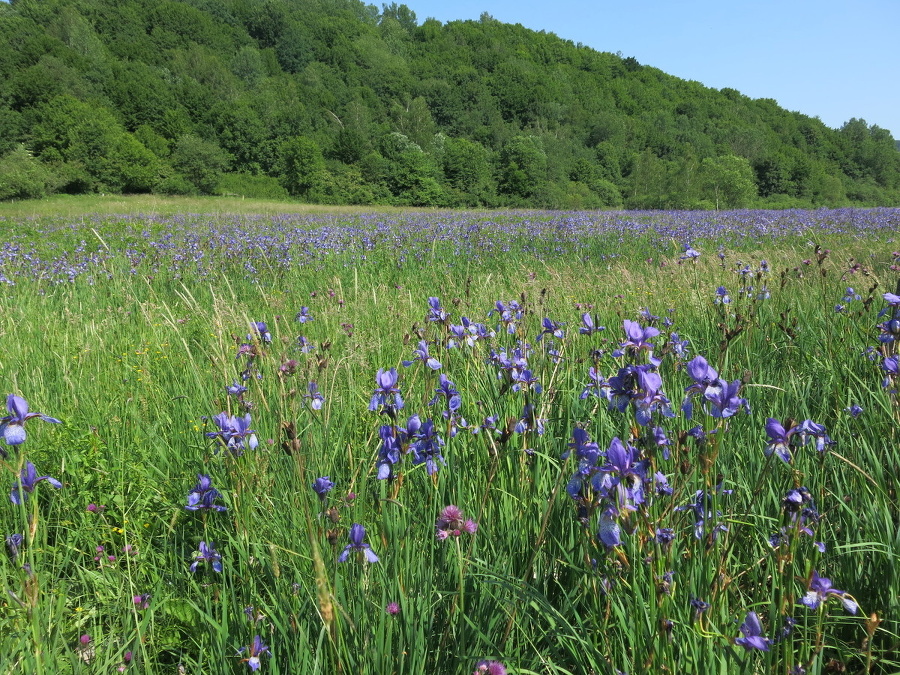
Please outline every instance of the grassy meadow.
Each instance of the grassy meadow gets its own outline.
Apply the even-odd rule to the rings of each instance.
[[[763,212],[499,212],[305,211],[215,202],[103,205],[62,200],[57,208],[24,203],[0,213],[0,377],[4,501],[1,512],[0,672],[17,673],[554,673],[900,673],[900,506],[900,409],[896,355],[900,344],[900,210]]]

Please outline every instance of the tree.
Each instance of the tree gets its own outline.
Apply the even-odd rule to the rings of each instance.
[[[315,141],[307,137],[298,136],[283,143],[280,149],[279,170],[281,181],[290,194],[314,202],[318,197],[324,180],[325,166],[321,148]]]
[[[215,142],[209,141],[192,134],[185,134],[179,138],[171,157],[172,165],[201,193],[210,194],[214,193],[218,185],[220,177],[229,164],[229,157]]]
[[[701,165],[701,180],[710,200],[714,202],[717,209],[722,208],[741,208],[746,206],[758,195],[752,167],[746,158],[729,155],[716,157],[704,159]]]
[[[547,181],[547,157],[540,139],[533,136],[516,136],[504,148],[501,154],[500,181],[500,189],[502,193],[523,200],[527,200],[536,196],[544,191]]]

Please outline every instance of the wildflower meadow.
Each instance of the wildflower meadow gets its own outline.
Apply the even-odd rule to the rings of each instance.
[[[900,209],[697,212],[423,212],[0,217],[0,462],[5,493],[0,511],[0,673],[423,673],[478,674],[759,673],[900,673],[900,393]]]

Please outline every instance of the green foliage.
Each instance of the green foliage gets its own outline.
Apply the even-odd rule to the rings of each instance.
[[[282,143],[279,153],[279,171],[282,183],[290,194],[311,201],[315,201],[319,198],[324,179],[325,164],[321,148],[313,139],[299,136]]]
[[[23,146],[19,146],[0,158],[0,200],[17,199],[32,199],[45,197],[55,189],[55,181],[49,167],[35,159],[31,153]]]
[[[221,175],[229,164],[229,157],[216,143],[201,138],[192,134],[186,134],[179,138],[172,152],[171,159],[173,167],[181,173],[186,180],[200,192],[206,194],[213,194],[217,189]],[[180,191],[173,194],[181,194]]]
[[[282,200],[288,199],[289,193],[276,178],[263,175],[231,173],[226,173],[221,176],[218,182],[217,192],[222,195],[229,196],[236,196],[259,199]]]
[[[716,181],[700,176],[702,162],[735,155],[751,163],[757,196],[745,187],[727,198],[749,204],[784,194],[806,205],[885,204],[896,202],[900,186],[900,155],[888,131],[853,118],[839,130],[828,129],[821,121],[781,109],[770,99],[751,100],[733,89],[714,90],[669,76],[630,57],[598,52],[546,33],[504,24],[485,14],[479,21],[419,22],[414,11],[404,4],[367,5],[356,0],[207,0],[38,2],[19,0],[0,15],[0,153],[22,142],[64,179],[61,190],[143,190],[153,183],[137,169],[129,177],[119,161],[106,168],[92,166],[98,155],[66,159],[39,149],[45,139],[32,132],[51,101],[67,96],[110,114],[121,132],[148,127],[174,147],[183,135],[196,135],[216,144],[230,156],[226,170],[270,176],[292,184],[278,158],[282,145],[301,135],[316,143],[326,157],[356,168],[366,186],[354,194],[376,198],[387,189],[397,203],[532,206],[576,203],[647,208],[688,208],[715,203]],[[389,158],[381,141],[390,132],[402,134],[428,157]],[[446,147],[456,141],[476,144],[471,171],[459,166],[459,145],[446,160],[436,138]],[[144,132],[140,142],[158,158],[166,156],[162,146]],[[373,172],[372,151],[393,162]],[[532,138],[538,153],[517,146],[522,138]],[[179,182],[161,166],[158,180]],[[122,158],[139,156],[119,143]],[[291,192],[309,194],[309,187],[292,186]]]
[[[707,158],[703,160],[700,169],[700,178],[706,198],[715,203],[716,209],[723,208],[737,209],[747,206],[756,195],[757,191],[752,168],[745,158],[732,155],[727,155],[714,158]]]

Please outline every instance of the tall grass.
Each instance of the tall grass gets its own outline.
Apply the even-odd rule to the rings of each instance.
[[[898,403],[879,365],[894,346],[878,342],[882,293],[897,290],[896,213],[882,213],[887,225],[856,227],[853,214],[795,215],[798,225],[750,238],[720,222],[691,225],[649,214],[618,214],[579,230],[584,215],[511,214],[315,215],[305,220],[214,216],[8,220],[10,235],[0,261],[0,298],[0,381],[37,411],[64,420],[61,426],[30,419],[25,444],[5,449],[4,471],[10,488],[27,460],[64,484],[59,491],[42,481],[21,505],[0,507],[1,533],[25,535],[17,556],[0,563],[0,660],[4,672],[245,672],[255,635],[267,646],[259,669],[274,673],[471,673],[482,658],[502,661],[511,673],[720,672],[898,672]],[[588,488],[579,503],[568,494],[579,458],[562,459],[579,427],[605,452],[615,437],[642,450],[644,501],[616,513],[622,544],[607,548],[597,534],[605,507]],[[646,351],[616,357],[626,319],[663,331],[651,341],[674,418],[654,410],[652,425],[639,425],[633,404],[620,413],[601,397],[581,397],[592,365],[607,379],[628,363],[647,364]],[[750,410],[715,419],[697,402],[692,420],[679,410],[689,378],[684,365],[700,354],[728,381],[740,380]],[[433,420],[444,443],[437,472],[405,453],[386,481],[377,478],[382,425],[395,436],[413,414]],[[790,465],[767,454],[766,418],[823,423],[834,445],[793,445]],[[212,417],[222,412],[251,416],[258,447],[237,452],[205,434],[218,431]],[[815,610],[799,604],[814,570],[857,600],[861,611],[851,616],[833,594]],[[822,517],[806,537],[783,509],[785,494],[805,486]],[[369,410],[378,370],[397,369],[402,411]],[[450,503],[478,523],[477,533],[438,539],[434,523]],[[519,347],[540,387],[517,384],[493,356]],[[200,474],[209,476],[226,511],[185,509]],[[450,328],[464,316],[486,325],[494,337],[448,348]],[[747,650],[734,641],[750,610],[760,616],[769,651]],[[356,550],[339,563],[352,523],[363,524],[377,564]],[[445,417],[446,398],[431,404],[444,373],[462,397],[458,413]],[[190,572],[202,541],[221,553],[222,572],[203,560]],[[441,365],[437,371],[412,358],[421,339]],[[509,331],[494,308],[519,303]],[[336,484],[321,500],[310,485],[324,475]],[[564,337],[542,335],[544,317],[563,324]],[[585,311],[606,330],[579,335]],[[314,410],[307,383],[316,382],[325,404]],[[649,431],[662,426],[670,445],[656,446]],[[686,433],[699,424],[709,434],[704,445]],[[702,252],[698,259],[680,259],[687,242]],[[702,493],[703,528],[690,506]],[[658,491],[657,471],[667,477],[673,493]],[[716,304],[718,286],[727,288],[731,302]],[[428,298],[438,298],[446,320],[433,313]],[[234,383],[249,388],[238,398],[225,392]],[[773,549],[769,538],[784,527],[784,542]],[[673,530],[669,545],[655,535],[660,528]],[[680,354],[671,331],[690,344]],[[252,323],[266,321],[270,343]],[[313,321],[293,320],[304,305]],[[862,296],[843,303],[848,285]]]

